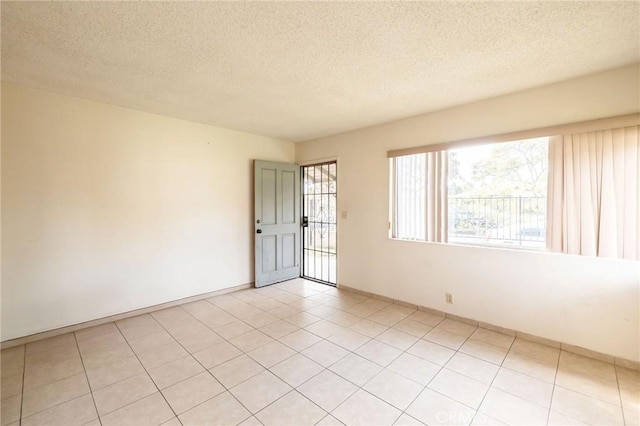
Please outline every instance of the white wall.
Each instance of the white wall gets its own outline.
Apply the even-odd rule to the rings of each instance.
[[[545,253],[390,240],[388,236],[389,202],[387,150],[396,149],[631,113],[640,111],[639,69],[636,65],[373,127],[296,145],[296,161],[301,162],[338,157],[339,211],[348,211],[348,219],[339,221],[339,283],[348,286],[598,351],[631,360],[640,360],[640,268],[638,262]],[[444,304],[444,292],[454,293],[455,305]]]
[[[2,341],[13,338],[253,281],[252,159],[293,162],[295,149],[292,143],[69,97],[2,84]]]

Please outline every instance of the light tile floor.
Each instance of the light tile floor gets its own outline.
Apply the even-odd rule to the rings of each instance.
[[[261,425],[418,425],[423,424],[636,425],[640,423],[640,373],[566,352],[377,299],[299,279],[263,288],[235,292],[1,351],[1,425]]]

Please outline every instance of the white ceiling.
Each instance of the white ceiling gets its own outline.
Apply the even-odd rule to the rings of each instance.
[[[2,80],[9,82],[166,115],[294,141],[307,140],[626,65],[640,60],[640,2],[299,2],[2,2]]]

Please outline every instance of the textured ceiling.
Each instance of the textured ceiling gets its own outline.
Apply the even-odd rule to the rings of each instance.
[[[640,60],[640,2],[303,2],[1,2],[2,23],[2,80],[22,85],[220,126],[295,141],[305,140],[380,123],[629,64]]]

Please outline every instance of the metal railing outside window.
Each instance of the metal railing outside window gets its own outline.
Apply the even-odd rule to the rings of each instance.
[[[545,248],[546,220],[546,197],[522,196],[506,196],[502,197],[449,197],[448,233],[449,243],[465,243],[541,248]]]

